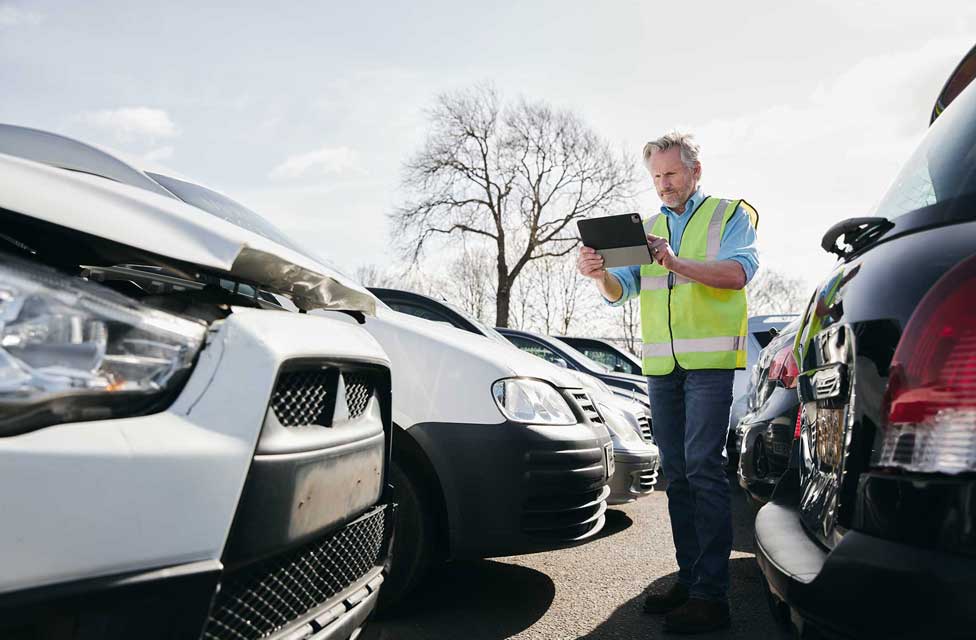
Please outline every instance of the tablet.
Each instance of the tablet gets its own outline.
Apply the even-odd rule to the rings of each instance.
[[[583,245],[595,249],[604,259],[604,266],[610,268],[653,263],[641,217],[637,212],[604,217],[578,220],[577,224]]]

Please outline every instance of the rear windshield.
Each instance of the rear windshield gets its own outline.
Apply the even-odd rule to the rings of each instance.
[[[961,94],[933,124],[918,148],[911,157],[879,204],[875,215],[891,219],[921,208],[976,193],[976,83]]]

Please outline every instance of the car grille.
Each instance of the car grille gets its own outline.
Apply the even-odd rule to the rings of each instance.
[[[585,392],[573,392],[572,395],[577,402],[582,412],[590,422],[603,424],[604,420],[597,410],[593,402]]]
[[[610,487],[605,485],[597,489],[573,495],[560,495],[534,498],[527,501],[523,507],[522,528],[524,532],[535,537],[548,540],[572,540],[584,536],[601,525],[607,507],[606,500],[610,493]]]
[[[279,422],[285,427],[298,427],[316,425],[328,427],[332,422],[338,385],[338,371],[334,369],[316,369],[285,371],[280,374],[272,396],[271,407]],[[350,418],[355,419],[364,413],[375,390],[375,386],[367,374],[355,372],[342,372],[345,385],[345,396]]]
[[[232,573],[223,580],[203,635],[204,640],[252,640],[267,637],[284,629],[327,603],[366,575],[383,561],[385,544],[392,511],[383,505],[343,528],[313,542]]]
[[[654,442],[650,419],[645,415],[643,415],[638,418],[638,422],[643,438],[646,442],[652,443]]]
[[[349,411],[350,418],[357,418],[365,412],[369,401],[373,394],[373,386],[368,376],[363,374],[355,373],[343,373],[346,400]]]
[[[648,491],[653,489],[657,481],[658,472],[656,468],[652,470],[646,471],[640,474],[639,479],[639,487],[641,491]]]

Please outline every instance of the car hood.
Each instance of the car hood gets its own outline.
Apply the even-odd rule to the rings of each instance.
[[[514,376],[536,378],[548,381],[560,388],[581,388],[581,384],[571,372],[525,352],[512,345],[459,329],[445,323],[431,321],[395,311],[384,306],[377,309],[376,318],[367,322],[367,329],[384,324],[395,332],[408,332],[437,343],[439,349],[449,349],[456,352],[454,357],[480,361],[497,369],[498,377]]]
[[[224,273],[269,291],[287,296],[302,310],[325,309],[359,311],[371,315],[375,313],[375,298],[359,285],[331,266],[171,198],[104,178],[57,168],[0,153],[0,207],[16,213],[182,263]]]

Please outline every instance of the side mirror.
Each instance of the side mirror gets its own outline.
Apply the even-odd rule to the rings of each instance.
[[[623,373],[627,373],[627,371],[623,365],[619,363],[617,363],[613,366],[613,370],[614,372]]]
[[[768,332],[770,337],[774,338],[779,335],[780,331],[778,328],[774,327],[771,327]]]
[[[930,125],[949,105],[976,77],[976,47],[973,47],[963,58],[948,79],[937,99],[930,118]]]
[[[570,368],[566,360],[560,357],[558,357],[553,360],[553,364],[554,364],[562,368],[566,369]]]

